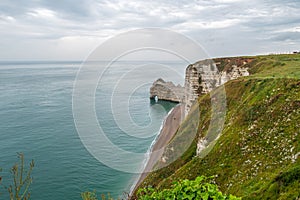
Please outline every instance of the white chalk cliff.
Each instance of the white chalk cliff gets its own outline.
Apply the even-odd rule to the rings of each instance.
[[[199,61],[193,64],[191,64],[186,68],[185,77],[185,84],[183,88],[179,85],[175,86],[172,82],[167,82],[161,79],[155,81],[150,89],[150,98],[154,98],[156,97],[160,100],[164,100],[183,103],[185,104],[185,115],[187,115],[191,107],[194,102],[200,95],[208,93],[217,87],[224,84],[228,81],[244,76],[249,76],[248,68],[248,64],[253,60],[245,58],[220,58],[216,59],[211,59]]]
[[[232,58],[222,63],[226,66],[221,72],[218,67],[221,63],[217,63],[213,60],[205,60],[197,62],[188,66],[186,70],[185,79],[185,97],[184,101],[185,105],[185,114],[187,115],[194,101],[202,94],[208,93],[218,86],[222,85],[231,80],[236,79],[243,76],[249,76],[247,65],[249,61],[243,61],[241,65],[236,65],[242,61],[236,62],[232,62]]]
[[[159,79],[155,81],[150,89],[150,98],[153,99],[157,98],[159,100],[163,100],[175,102],[183,102],[184,96],[184,87],[183,87],[179,85],[175,85],[171,82],[165,82],[163,79],[159,78]]]

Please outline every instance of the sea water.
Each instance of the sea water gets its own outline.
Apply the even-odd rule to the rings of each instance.
[[[0,62],[0,166],[1,170],[0,174],[3,178],[3,185],[7,186],[13,183],[9,168],[18,161],[17,153],[22,152],[25,156],[25,164],[28,169],[29,161],[34,160],[35,164],[32,175],[33,181],[30,189],[31,193],[31,199],[54,200],[63,200],[68,199],[79,200],[81,192],[94,190],[99,194],[105,194],[109,193],[114,197],[121,197],[124,192],[129,192],[130,188],[135,181],[136,174],[120,171],[105,165],[92,156],[81,142],[75,126],[72,110],[72,95],[74,82],[79,69],[83,66],[81,62]],[[142,126],[152,123],[158,129],[150,137],[141,139],[129,136],[123,133],[114,120],[114,114],[111,110],[111,94],[115,87],[114,82],[109,80],[116,80],[126,72],[126,67],[137,64],[129,62],[115,63],[119,70],[108,71],[104,78],[108,81],[98,87],[95,93],[95,108],[99,122],[109,139],[115,144],[126,150],[145,154],[158,133],[163,120],[167,113],[176,104],[168,102],[159,102],[164,109],[157,109],[157,104],[149,99],[150,83],[142,85],[129,95],[125,92],[114,97],[118,101],[128,101],[130,115],[135,123]],[[172,67],[183,69],[187,63],[177,62],[165,63]],[[5,187],[0,186],[0,199],[9,199]],[[114,159],[114,152],[111,152],[111,159]],[[136,79],[143,79],[143,76],[137,76]]]

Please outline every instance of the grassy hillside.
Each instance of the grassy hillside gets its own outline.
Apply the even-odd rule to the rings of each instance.
[[[199,105],[195,105],[186,119],[183,123],[170,143],[165,153],[169,158],[185,145],[189,137],[195,138],[192,143],[184,154],[174,162],[161,169],[149,174],[140,187],[145,187],[150,185],[160,189],[170,187],[171,183],[179,179],[194,179],[199,175],[216,176],[215,180],[222,192],[233,194],[248,199],[295,199],[300,198],[300,112],[300,55],[271,55],[265,56],[249,57],[252,61],[246,65],[250,68],[251,76],[231,81],[225,84],[227,110],[225,124],[221,136],[206,156],[196,156],[197,141],[203,137],[209,138],[208,129],[211,118],[211,100],[209,94],[198,98]],[[226,59],[218,59],[223,69],[227,67]],[[157,162],[157,167],[167,164]],[[199,112],[201,117],[198,124]],[[190,134],[196,131],[196,135]]]

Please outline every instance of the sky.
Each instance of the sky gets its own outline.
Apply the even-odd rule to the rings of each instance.
[[[62,0],[58,1],[46,0],[0,0],[0,61],[17,60],[84,60],[95,48],[108,39],[124,32],[141,28],[147,28],[151,27],[168,29],[185,35],[199,43],[211,57],[266,54],[273,53],[286,53],[300,50],[300,0],[294,0],[182,0],[153,0],[149,1],[137,0]]]

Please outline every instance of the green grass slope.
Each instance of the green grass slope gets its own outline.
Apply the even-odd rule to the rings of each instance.
[[[185,142],[188,138],[193,137],[192,142],[185,153],[172,163],[157,163],[157,167],[165,165],[167,166],[149,174],[140,187],[152,186],[160,189],[170,187],[171,183],[180,179],[194,179],[199,175],[216,176],[215,180],[222,192],[228,193],[248,199],[295,199],[300,198],[300,92],[300,55],[272,55],[266,56],[249,57],[253,61],[247,64],[250,69],[251,76],[231,81],[225,84],[227,110],[225,124],[221,135],[209,153],[202,158],[196,155],[197,141],[205,136],[209,139],[208,130],[211,119],[211,100],[209,94],[198,98],[199,105],[193,107],[189,114],[166,149],[165,155],[171,158],[172,154],[176,154],[176,149],[184,148]],[[225,63],[221,68],[227,68]],[[196,123],[200,116],[200,122]],[[190,133],[197,131],[195,135]]]

